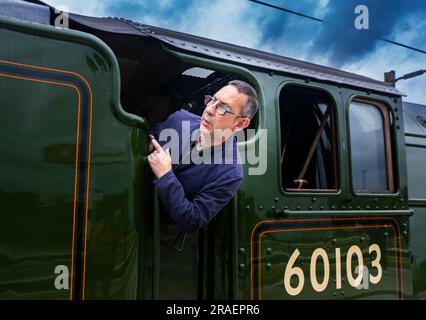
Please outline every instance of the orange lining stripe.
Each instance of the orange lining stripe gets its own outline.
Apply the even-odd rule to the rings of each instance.
[[[363,217],[357,218],[354,217],[350,218],[316,218],[306,219],[272,220],[264,220],[257,223],[254,227],[251,234],[250,247],[250,273],[251,295],[251,299],[254,300],[253,291],[253,242],[255,230],[262,224],[268,223],[287,222],[307,222],[330,221],[340,221],[363,220],[390,220],[394,221],[398,231],[398,239],[400,251],[399,254],[399,259],[397,259],[399,263],[400,269],[399,277],[401,290],[401,294],[402,296],[403,289],[402,266],[402,243],[401,241],[399,225],[395,218],[391,217]]]
[[[366,226],[344,227],[336,227],[314,228],[307,228],[293,229],[271,230],[267,230],[263,232],[259,235],[259,244],[258,253],[259,257],[258,270],[259,274],[258,281],[258,288],[259,300],[261,300],[261,293],[262,295],[261,286],[261,239],[264,234],[272,233],[285,232],[311,231],[336,230],[360,229],[371,228],[385,228],[392,227],[396,233],[395,228],[391,225],[373,225],[371,226]],[[397,255],[397,251],[396,236],[394,240],[395,251],[395,255]],[[396,270],[399,268],[396,266]],[[396,263],[397,265],[397,260]],[[398,276],[398,271],[397,274]]]
[[[80,121],[80,116],[81,98],[80,93],[77,87],[73,85],[61,82],[57,82],[53,81],[36,79],[19,76],[10,75],[4,74],[0,74],[0,76],[4,77],[17,79],[36,82],[64,86],[72,88],[77,92],[78,99],[77,118],[76,141],[76,149],[75,166],[74,189],[73,219],[72,240],[71,266],[71,272],[70,277],[71,281],[70,286],[70,300],[72,300],[73,289],[74,259],[75,230],[76,210],[77,187],[78,165],[79,143]]]
[[[89,142],[88,146],[87,169],[87,178],[86,185],[87,183],[86,194],[86,200],[85,223],[85,233],[83,259],[84,259],[83,266],[82,292],[82,300],[86,299],[85,298],[85,286],[86,264],[87,236],[88,209],[89,190],[90,182],[90,169],[91,153],[92,131],[92,120],[93,98],[93,92],[91,87],[88,81],[84,77],[77,73],[70,71],[45,67],[31,65],[8,61],[2,60],[0,58],[0,63],[2,63],[20,66],[36,69],[51,71],[73,75],[77,77],[83,81],[86,85],[89,91],[89,107],[90,111],[89,120]]]

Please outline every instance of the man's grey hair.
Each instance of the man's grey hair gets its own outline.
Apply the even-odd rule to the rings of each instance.
[[[239,80],[233,80],[228,83],[228,84],[234,86],[238,91],[238,92],[243,94],[247,96],[247,101],[243,109],[243,110],[242,114],[246,117],[252,119],[258,110],[259,106],[257,94],[255,90],[251,85],[246,82]]]

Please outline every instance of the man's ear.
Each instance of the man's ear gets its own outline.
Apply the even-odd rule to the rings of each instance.
[[[241,131],[250,125],[250,119],[248,118],[241,118],[241,119],[238,123],[233,129],[233,131],[234,133],[240,131]]]

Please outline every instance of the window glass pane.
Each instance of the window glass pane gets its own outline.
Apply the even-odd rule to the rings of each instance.
[[[425,162],[424,160],[426,156],[426,148],[420,147],[406,146],[407,162],[408,186],[409,198],[420,199],[426,199],[426,188],[425,184],[426,178]]]
[[[387,181],[386,159],[385,152],[385,143],[382,114],[378,108],[367,104],[352,102],[349,109],[350,131],[350,137],[352,170],[353,186],[356,191],[368,191],[375,192],[388,190]]]
[[[334,118],[334,104],[330,96],[323,92],[318,90],[293,86],[287,86],[282,91],[280,97],[281,150],[281,173],[283,188],[288,192],[307,191],[337,191],[337,172]]]

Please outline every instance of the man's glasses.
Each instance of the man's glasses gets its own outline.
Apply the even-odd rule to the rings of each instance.
[[[239,116],[244,117],[246,117],[241,114],[238,114],[231,111],[229,106],[228,105],[221,102],[217,102],[218,100],[214,96],[206,95],[204,99],[204,102],[206,106],[216,103],[215,108],[216,112],[217,113],[221,116],[225,116],[228,112],[230,114]]]

